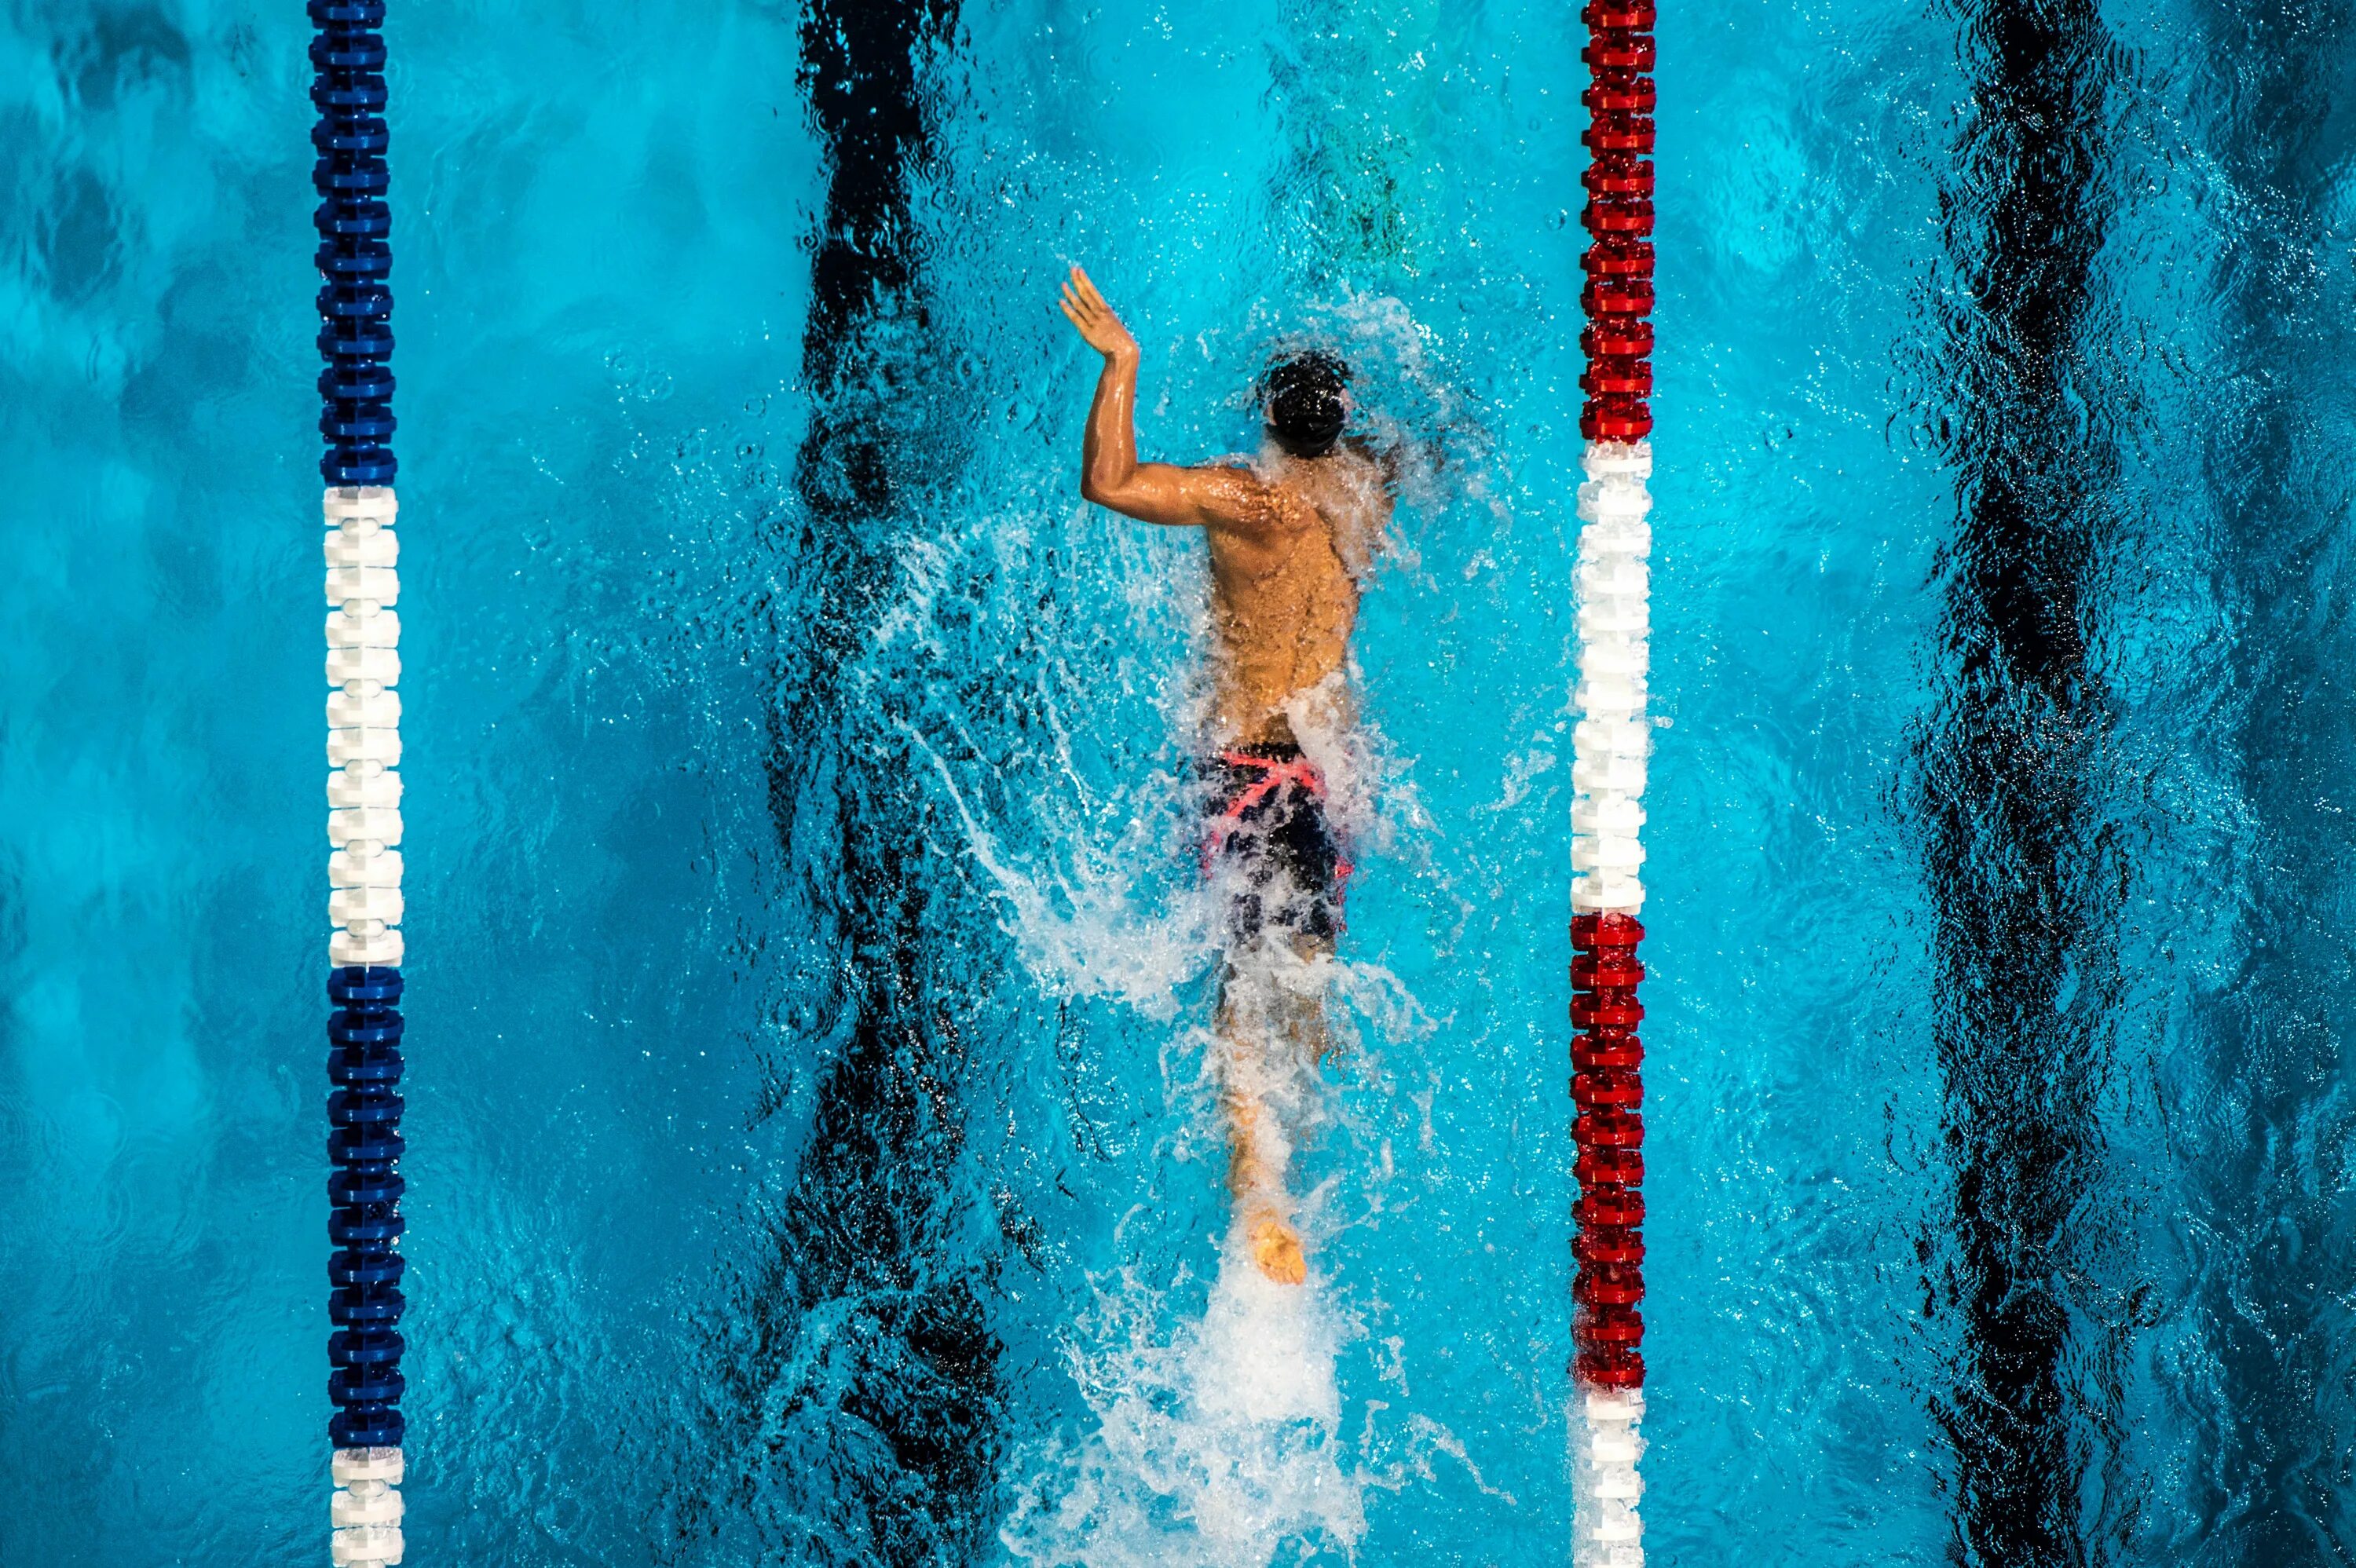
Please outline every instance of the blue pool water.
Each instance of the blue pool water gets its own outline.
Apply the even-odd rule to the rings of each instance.
[[[901,53],[921,138],[894,145],[899,196],[830,228],[839,165],[804,54],[872,47],[768,5],[466,5],[402,0],[393,69],[411,1019],[409,1562],[491,1563],[1519,1563],[1561,1561],[1569,1531],[1565,913],[1581,30],[1558,5],[968,5]],[[2341,1563],[2356,1551],[2347,773],[2351,32],[2340,5],[1672,6],[1662,16],[1654,764],[1647,916],[1649,1545],[1655,1562],[1836,1564]],[[0,1563],[308,1564],[325,1560],[322,756],[306,30],[298,8],[26,1],[0,18]],[[1247,446],[1246,384],[1273,338],[1304,332],[1346,347],[1379,421],[1421,434],[1437,456],[1411,485],[1360,639],[1359,868],[1333,997],[1351,1049],[1299,1087],[1313,1284],[1289,1302],[1225,1267],[1215,1093],[1202,1066],[1214,955],[1187,849],[1200,543],[1085,508],[1076,448],[1093,368],[1051,308],[1053,279],[1086,262],[1146,350],[1141,438],[1156,454]],[[814,258],[884,256],[905,291],[808,357]]]

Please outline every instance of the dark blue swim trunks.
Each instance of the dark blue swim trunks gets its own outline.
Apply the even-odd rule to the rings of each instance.
[[[1227,932],[1232,944],[1250,944],[1269,930],[1330,944],[1342,933],[1344,893],[1352,867],[1326,815],[1326,785],[1320,771],[1292,745],[1263,745],[1226,750],[1202,763],[1208,790],[1204,861],[1205,872],[1228,880]]]

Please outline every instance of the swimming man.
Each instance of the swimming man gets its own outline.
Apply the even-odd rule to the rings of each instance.
[[[1250,465],[1178,466],[1137,461],[1133,421],[1141,348],[1082,270],[1075,265],[1062,293],[1061,310],[1104,361],[1085,433],[1081,490],[1086,499],[1150,524],[1204,528],[1207,539],[1215,637],[1205,865],[1226,896],[1226,963],[1222,978],[1218,1029],[1228,1055],[1222,1094],[1229,1123],[1231,1196],[1254,1263],[1273,1281],[1299,1285],[1307,1272],[1285,1179],[1286,1145],[1259,1087],[1285,1006],[1251,1003],[1239,995],[1237,958],[1274,941],[1302,960],[1331,954],[1341,929],[1344,886],[1350,868],[1326,811],[1325,779],[1302,752],[1295,716],[1347,720],[1344,672],[1362,587],[1387,519],[1386,479],[1376,461],[1341,437],[1349,410],[1345,365],[1317,350],[1280,355],[1262,380],[1267,442]],[[1323,1050],[1323,1019],[1296,1014],[1282,1031]]]

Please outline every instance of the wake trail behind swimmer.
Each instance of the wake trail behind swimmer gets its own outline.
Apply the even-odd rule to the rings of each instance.
[[[1212,591],[1214,699],[1202,764],[1208,795],[1204,867],[1226,899],[1217,1034],[1236,1219],[1258,1268],[1278,1284],[1302,1284],[1307,1267],[1286,1181],[1290,1145],[1268,1089],[1288,1060],[1323,1056],[1330,1040],[1321,998],[1277,980],[1268,960],[1330,958],[1339,936],[1349,859],[1327,812],[1325,777],[1303,751],[1294,716],[1336,730],[1351,720],[1345,670],[1363,585],[1385,535],[1390,505],[1384,464],[1343,433],[1350,410],[1347,366],[1320,350],[1280,355],[1263,378],[1267,442],[1252,461],[1187,467],[1138,461],[1133,429],[1141,348],[1084,272],[1073,266],[1059,305],[1103,362],[1084,437],[1081,491],[1086,499],[1149,524],[1205,529]]]

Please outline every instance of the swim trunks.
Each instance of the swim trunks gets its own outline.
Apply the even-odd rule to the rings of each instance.
[[[1351,868],[1326,815],[1324,778],[1295,745],[1269,745],[1226,750],[1202,764],[1208,789],[1204,863],[1205,874],[1218,879],[1226,893],[1229,938],[1236,944],[1251,944],[1267,930],[1331,943],[1343,930],[1343,896]]]

